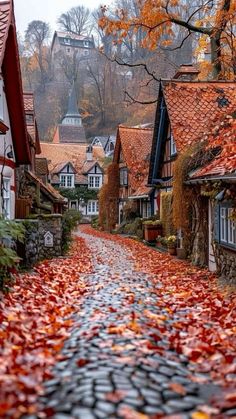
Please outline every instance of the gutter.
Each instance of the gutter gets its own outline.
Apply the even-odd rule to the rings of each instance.
[[[143,199],[150,198],[150,196],[148,195],[140,195],[136,196],[131,196],[127,198],[131,200],[139,199]]]
[[[189,180],[184,182],[184,183],[188,185],[195,184],[203,184],[207,181],[219,181],[219,180],[228,182],[229,183],[236,183],[236,176],[223,176],[225,177],[219,176],[214,177],[202,178],[201,178]]]

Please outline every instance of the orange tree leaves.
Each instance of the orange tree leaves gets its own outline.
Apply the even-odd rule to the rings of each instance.
[[[89,253],[82,239],[76,239],[70,255],[66,258],[52,260],[43,262],[35,268],[33,273],[27,273],[18,277],[11,293],[7,296],[0,298],[0,416],[5,417],[7,412],[9,417],[19,418],[24,414],[32,414],[37,410],[35,405],[37,394],[41,392],[41,382],[51,377],[50,367],[60,358],[59,352],[63,345],[63,341],[69,336],[69,329],[73,323],[70,315],[79,309],[83,295],[87,292],[85,283],[80,277],[80,273],[85,273],[93,271]]]

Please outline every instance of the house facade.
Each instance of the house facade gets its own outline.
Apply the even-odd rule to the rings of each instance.
[[[142,218],[146,218],[152,215],[154,210],[152,206],[152,199],[153,189],[147,186],[149,163],[151,149],[153,130],[149,128],[139,128],[119,126],[117,131],[116,144],[114,153],[113,162],[119,165],[119,195],[118,199],[119,211],[119,224],[123,221],[125,209],[128,205],[133,208],[133,211]]]
[[[14,14],[12,1],[6,1],[0,4],[0,21],[1,25],[0,40],[0,64],[1,68],[0,89],[0,169],[1,176],[0,181],[0,212],[4,218],[9,219],[15,218],[16,188],[17,188],[15,175],[17,166],[30,163],[30,145],[29,145],[25,119],[21,75]]]
[[[65,75],[63,75],[62,66],[65,67],[70,62],[77,66],[79,65],[86,66],[87,60],[91,58],[95,47],[95,45],[93,37],[75,34],[59,31],[55,31],[52,42],[51,49],[52,62],[54,71],[55,78],[59,80],[66,79]]]
[[[107,136],[95,136],[91,143],[92,146],[95,145],[103,147],[106,157],[113,157],[114,153],[115,146],[116,140],[116,136],[114,135],[111,135]]]
[[[204,197],[206,201],[205,210],[205,217],[207,221],[207,230],[200,222],[197,234],[201,234],[205,239],[208,244],[206,255],[206,259],[210,270],[216,270],[221,277],[229,282],[236,282],[236,121],[234,117],[234,113],[229,112],[226,116],[219,119],[217,123],[212,126],[205,138],[206,144],[204,148],[204,160],[206,159],[206,155],[210,155],[210,162],[203,161],[197,168],[188,175],[187,185],[198,191],[198,195]],[[200,208],[201,212],[205,208]],[[199,255],[199,250],[195,253]]]
[[[172,203],[173,199],[172,192],[173,185],[174,165],[179,156],[190,150],[189,162],[192,154],[204,156],[199,164],[205,164],[209,161],[203,159],[209,159],[214,157],[217,149],[209,156],[204,151],[203,145],[209,130],[212,126],[216,127],[223,118],[234,114],[236,105],[235,82],[214,81],[210,82],[187,80],[181,79],[163,80],[160,85],[153,140],[149,176],[148,184],[156,188],[153,205],[160,210],[161,218],[166,216],[166,211],[172,211]],[[212,234],[215,219],[214,206],[209,197],[210,193],[204,193],[199,183],[195,182],[194,193],[192,203],[193,214],[191,227],[189,232],[192,241],[191,248],[191,256],[194,263],[208,266],[212,271],[217,269],[216,257],[214,244],[215,240]],[[189,184],[184,185],[186,190],[190,185],[194,181],[189,179]],[[169,193],[169,209],[166,205],[166,198]],[[182,243],[182,233],[179,229],[179,242]],[[233,230],[235,225],[229,223]],[[222,209],[222,214],[227,215]],[[196,169],[196,163],[192,169]]]
[[[49,171],[49,178],[52,186],[60,190],[62,194],[68,198],[68,207],[80,211],[84,217],[89,219],[93,216],[98,216],[98,199],[97,195],[104,182],[104,171],[102,167],[105,155],[103,149],[97,146],[92,147],[85,144],[63,144],[41,143],[42,152],[41,157],[47,158]]]

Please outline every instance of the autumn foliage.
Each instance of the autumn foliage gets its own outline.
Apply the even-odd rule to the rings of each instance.
[[[99,23],[101,28],[109,35],[113,35],[118,41],[126,38],[132,36],[132,31],[136,32],[141,31],[140,41],[143,48],[148,48],[155,51],[158,45],[163,49],[180,48],[187,39],[194,34],[197,34],[197,38],[199,42],[199,48],[198,52],[206,50],[209,46],[211,54],[211,68],[214,78],[232,78],[236,75],[235,56],[235,37],[236,5],[234,0],[222,0],[204,1],[199,6],[199,2],[178,0],[145,0],[137,3],[138,12],[136,16],[132,16],[129,10],[125,8],[120,9],[116,11],[116,16],[109,14],[109,8],[103,8],[103,15],[100,19]],[[179,46],[175,44],[176,40],[176,34],[179,30],[183,31],[183,39]]]
[[[76,239],[70,255],[66,258],[47,261],[40,264],[35,268],[33,273],[29,273],[19,276],[11,292],[6,296],[0,296],[0,417],[8,417],[17,418],[27,414],[33,414],[38,410],[36,404],[37,397],[41,392],[41,385],[43,381],[52,377],[51,368],[53,364],[61,359],[59,352],[63,345],[64,340],[69,336],[69,329],[74,324],[71,316],[76,310],[78,313],[82,296],[88,292],[84,282],[80,277],[80,273],[88,273],[92,271],[92,266],[90,256],[83,240]]]
[[[118,208],[119,186],[119,166],[115,163],[111,163],[107,169],[107,173],[108,181],[104,184],[99,193],[99,223],[101,227],[110,232],[115,226],[118,220]]]

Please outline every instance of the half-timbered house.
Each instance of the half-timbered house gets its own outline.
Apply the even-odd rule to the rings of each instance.
[[[119,126],[117,132],[115,151],[114,153],[113,162],[119,164],[119,195],[118,199],[119,203],[119,223],[121,223],[123,219],[124,208],[127,203],[133,202],[137,214],[143,218],[147,218],[153,214],[153,209],[151,205],[151,196],[153,192],[153,188],[147,187],[147,179],[148,175],[150,154],[152,141],[153,130],[149,128],[143,128]]]

